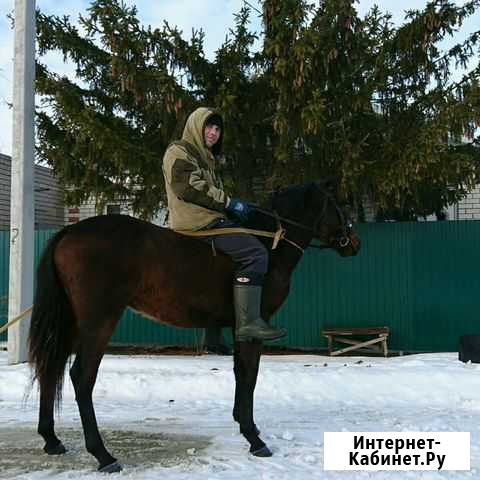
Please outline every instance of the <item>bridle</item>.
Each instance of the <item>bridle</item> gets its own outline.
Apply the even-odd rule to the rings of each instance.
[[[337,240],[339,246],[343,248],[347,246],[350,242],[350,234],[353,229],[353,223],[350,218],[346,218],[342,210],[338,205],[334,197],[331,193],[322,190],[322,192],[325,196],[325,198],[321,214],[315,221],[313,229],[314,233],[318,235],[317,227],[325,215],[328,203],[330,201],[335,209],[337,214],[339,218],[339,223],[342,230],[341,234],[336,237],[336,242]]]
[[[321,211],[317,218],[315,219],[313,227],[279,215],[275,210],[271,211],[263,209],[255,205],[250,204],[250,208],[275,219],[277,224],[275,232],[260,230],[256,230],[249,228],[240,228],[236,227],[218,228],[197,231],[187,230],[174,230],[180,234],[196,237],[203,237],[236,233],[244,233],[273,238],[272,250],[276,248],[280,239],[297,248],[303,254],[306,250],[297,243],[286,237],[287,230],[282,223],[294,226],[309,232],[314,237],[318,239],[320,238],[319,226],[326,215],[327,211],[328,203],[331,202],[336,210],[341,227],[341,234],[335,237],[335,243],[331,242],[326,244],[316,245],[310,243],[308,246],[319,249],[345,247],[351,242],[349,235],[353,228],[352,222],[344,216],[333,195],[321,189],[325,197]]]
[[[348,218],[346,218],[336,201],[333,195],[322,189],[322,193],[324,194],[324,200],[321,212],[315,220],[313,227],[304,224],[281,216],[275,211],[268,211],[256,206],[252,206],[256,211],[276,219],[277,223],[277,228],[283,228],[281,223],[291,225],[309,232],[316,238],[320,236],[318,228],[326,214],[329,201],[333,205],[338,216],[341,229],[341,234],[336,237],[335,239],[339,247],[344,248],[351,242],[349,235],[353,229],[353,222]],[[327,244],[321,244],[319,245],[311,244],[308,246],[319,249],[333,248],[337,245]],[[297,248],[303,253],[305,249],[285,236],[283,236],[282,240],[286,241]]]

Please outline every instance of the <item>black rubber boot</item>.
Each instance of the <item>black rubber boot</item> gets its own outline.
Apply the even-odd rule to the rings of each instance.
[[[220,355],[232,355],[233,353],[232,349],[227,345],[223,336],[221,327],[205,327],[202,340],[203,350],[208,353]]]
[[[244,341],[248,339],[267,340],[275,340],[284,337],[287,332],[284,328],[279,329],[270,326],[260,317],[261,307],[262,286],[258,285],[243,285],[233,284],[236,325],[235,336],[237,341]]]

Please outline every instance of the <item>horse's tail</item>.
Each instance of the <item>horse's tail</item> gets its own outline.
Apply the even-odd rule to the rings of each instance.
[[[69,357],[73,350],[73,344],[72,335],[74,327],[74,314],[66,293],[60,281],[54,262],[54,252],[58,243],[65,235],[68,228],[64,228],[51,238],[42,256],[37,272],[37,283],[28,341],[29,362],[34,370],[34,379],[38,380],[41,390],[53,392],[58,407],[61,401],[65,366]]]

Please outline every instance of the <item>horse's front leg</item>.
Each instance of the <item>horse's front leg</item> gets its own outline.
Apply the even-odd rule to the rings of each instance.
[[[259,436],[259,432],[254,422],[253,415],[253,400],[262,348],[262,342],[258,341],[250,342],[235,342],[234,369],[236,381],[235,400],[233,415],[235,420],[239,422],[240,426],[240,431],[244,436],[250,445],[250,452],[256,456],[267,457],[272,456],[271,452]]]
[[[235,383],[236,381],[235,389],[235,393],[233,413],[233,417],[236,422],[240,424],[240,412],[241,398],[245,389],[245,383],[243,377],[240,372],[242,370],[236,366],[240,364],[236,360],[239,354],[239,350],[235,350],[234,355],[234,363]],[[253,394],[256,384],[256,380],[258,373],[258,367],[260,355],[258,357],[256,369],[257,369],[257,373],[253,387],[252,394],[252,403],[253,401]],[[260,431],[255,424],[255,431],[257,435],[260,435]],[[253,415],[253,403],[252,405],[252,417]]]

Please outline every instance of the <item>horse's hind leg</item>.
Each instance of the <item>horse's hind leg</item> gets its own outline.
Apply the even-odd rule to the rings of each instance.
[[[40,407],[38,429],[38,433],[42,436],[45,441],[44,452],[50,455],[57,455],[65,453],[66,451],[65,447],[55,434],[54,429],[54,418],[55,384],[49,385],[44,382],[40,382]]]
[[[99,471],[110,473],[116,472],[121,470],[121,466],[116,460],[106,449],[98,429],[92,398],[92,394],[96,379],[100,363],[109,340],[120,315],[115,320],[104,326],[103,331],[90,331],[87,335],[83,335],[79,345],[75,360],[70,371],[71,380],[74,386],[75,393],[84,432],[86,449],[90,453],[99,461]]]

